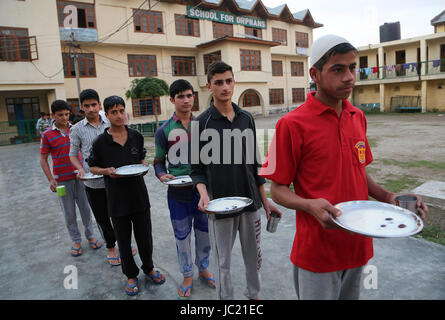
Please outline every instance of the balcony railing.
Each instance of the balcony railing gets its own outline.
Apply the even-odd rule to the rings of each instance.
[[[418,77],[424,75],[430,75],[445,74],[445,59],[436,59],[438,60],[433,60],[418,62],[414,62],[402,64],[390,65],[378,67],[374,67],[362,68],[356,70],[357,76],[357,81],[364,81],[384,79],[390,79],[414,77]],[[424,69],[424,73],[422,72]]]

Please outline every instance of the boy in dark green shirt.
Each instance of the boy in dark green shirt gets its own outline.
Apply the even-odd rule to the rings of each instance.
[[[198,210],[199,196],[191,184],[190,186],[168,186],[168,202],[171,221],[175,236],[180,270],[184,277],[184,282],[179,286],[178,295],[179,299],[190,299],[193,277],[193,264],[191,250],[191,231],[193,225],[196,239],[196,254],[195,263],[199,270],[199,275],[212,289],[216,286],[212,274],[208,271],[210,247],[208,232],[207,214]],[[194,118],[191,112],[194,100],[193,86],[187,81],[180,78],[170,85],[170,100],[175,106],[175,112],[172,117],[157,130],[155,136],[156,151],[154,165],[156,176],[163,182],[176,177],[190,174],[190,123]],[[164,166],[168,160],[168,169]]]

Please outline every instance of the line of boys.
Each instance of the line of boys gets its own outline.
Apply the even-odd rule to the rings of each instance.
[[[132,221],[140,256],[143,262],[142,269],[155,283],[162,284],[165,280],[164,276],[153,269],[151,258],[152,247],[150,213],[148,194],[142,177],[116,178],[115,168],[129,164],[144,163],[145,151],[141,134],[125,126],[125,102],[119,97],[114,96],[104,99],[104,109],[110,125],[99,113],[101,106],[97,92],[90,89],[81,92],[80,101],[87,117],[71,129],[67,121],[63,124],[57,121],[60,111],[56,106],[63,110],[68,109],[65,102],[58,100],[51,105],[55,120],[54,131],[60,133],[58,128],[63,126],[65,133],[65,148],[69,147],[69,137],[71,137],[71,147],[67,155],[72,163],[70,181],[78,186],[75,190],[67,189],[67,196],[60,198],[62,202],[83,196],[83,204],[78,204],[82,217],[88,215],[84,193],[77,179],[83,177],[87,171],[104,176],[104,180],[85,182],[86,195],[107,245],[109,262],[116,266],[122,259],[122,269],[128,280],[124,291],[131,296],[138,293],[137,268],[130,253],[131,225]],[[261,252],[259,244],[259,229],[260,217],[258,209],[263,203],[269,216],[271,210],[280,211],[267,200],[263,185],[265,180],[258,176],[258,168],[262,165],[258,163],[254,167],[247,165],[241,167],[233,166],[239,170],[247,170],[251,178],[239,179],[241,188],[235,191],[235,195],[251,197],[256,201],[242,214],[238,214],[212,223],[212,246],[219,253],[216,259],[218,275],[217,282],[208,270],[210,250],[208,219],[200,202],[205,188],[200,187],[168,188],[168,199],[172,225],[175,235],[179,265],[185,279],[178,289],[178,299],[189,299],[191,295],[193,272],[190,243],[192,225],[196,236],[196,261],[200,277],[209,287],[218,289],[218,299],[233,299],[233,290],[230,277],[230,255],[238,229],[241,238],[245,262],[247,283],[246,296],[256,300],[260,289],[259,274],[261,262]],[[154,164],[157,177],[162,181],[181,175],[191,174],[191,167],[189,163],[165,166],[169,149],[168,134],[172,128],[181,128],[187,137],[186,141],[190,145],[190,122],[194,119],[191,113],[194,98],[192,85],[184,80],[177,80],[170,86],[170,100],[175,106],[175,114],[156,133],[156,153]],[[215,64],[209,71],[209,89],[214,95],[215,104],[219,106],[223,100],[226,107],[231,107],[234,81],[231,67],[225,64]],[[241,120],[243,126],[254,129],[252,116],[234,105],[237,112],[230,115],[231,120]],[[233,82],[231,91],[220,90],[220,76],[229,75]],[[73,239],[72,255],[78,257],[81,253],[80,234]],[[207,179],[201,172],[199,178],[203,186],[208,186],[210,194],[218,194],[213,186],[208,184]],[[64,154],[56,153],[59,145],[50,145],[54,160],[67,158]],[[233,190],[228,193],[230,183],[219,192],[220,196],[233,196]],[[74,222],[66,218],[68,229],[78,229]],[[219,238],[228,232],[232,235],[229,242]],[[102,244],[93,238],[92,248],[100,248]],[[91,222],[83,218],[86,230],[91,230]],[[120,256],[115,249],[116,237],[120,251]],[[72,216],[73,210],[66,210],[67,205],[62,208]],[[47,131],[42,138],[42,148],[47,135]],[[212,103],[213,113],[219,110]],[[42,157],[48,150],[41,148]],[[86,236],[92,243],[91,232]],[[86,162],[80,162],[79,153]],[[221,169],[214,174],[219,175],[223,174]],[[55,175],[59,166],[55,162]],[[222,226],[230,220],[231,225]],[[134,199],[136,195],[140,195],[139,199]],[[76,176],[74,167],[78,172]],[[74,203],[69,207],[74,208]]]
[[[272,196],[277,203],[297,210],[297,223],[299,231],[295,238],[291,258],[295,266],[294,274],[297,296],[301,299],[358,299],[361,269],[372,256],[372,240],[358,235],[350,235],[340,230],[329,230],[336,227],[330,222],[329,214],[336,216],[342,214],[330,203],[366,198],[369,194],[378,200],[393,203],[395,194],[385,190],[364,173],[364,167],[373,160],[366,136],[366,121],[362,113],[348,103],[347,98],[355,81],[355,62],[356,50],[343,38],[332,36],[315,41],[312,48],[314,59],[310,73],[318,88],[315,96],[308,94],[308,102],[279,122],[273,143],[276,148],[278,163],[272,173],[267,170],[274,151],[272,148],[259,176],[258,171],[262,164],[214,165],[181,163],[165,167],[172,141],[168,137],[171,129],[181,129],[189,137],[185,141],[190,144],[190,122],[193,118],[190,111],[193,104],[193,89],[187,81],[179,80],[172,84],[170,95],[176,111],[172,118],[156,132],[156,153],[154,165],[157,177],[162,181],[189,173],[193,181],[193,188],[176,189],[169,187],[168,200],[172,225],[174,230],[180,268],[185,278],[178,291],[179,298],[190,298],[192,286],[190,235],[194,219],[195,236],[201,243],[196,248],[196,263],[203,278],[210,287],[216,286],[218,299],[234,299],[230,275],[231,252],[237,232],[239,233],[246,271],[247,288],[244,294],[251,299],[258,299],[260,288],[259,273],[262,255],[259,244],[259,231],[256,227],[260,221],[258,209],[263,205],[268,218],[271,211],[281,212],[266,199],[263,176],[272,180]],[[104,99],[104,107],[111,126],[94,141],[88,161],[92,173],[104,175],[107,194],[109,213],[114,225],[123,262],[123,270],[129,279],[126,288],[127,295],[137,294],[137,268],[132,261],[130,246],[131,222],[144,221],[148,227],[141,231],[144,235],[150,233],[149,203],[143,178],[115,178],[115,168],[122,165],[144,162],[143,137],[137,132],[125,126],[125,103],[121,98],[115,96]],[[307,166],[309,172],[313,171],[305,159],[316,158],[326,147],[311,151],[303,156],[300,151],[310,146],[304,146],[297,136],[303,134],[319,135],[320,144],[332,138],[332,132],[311,127],[314,121],[325,121],[325,129],[335,114],[344,124],[343,129],[333,128],[359,140],[367,151],[355,154],[354,146],[336,148],[336,141],[332,142],[331,154],[337,159],[343,157],[352,165],[344,163],[346,171],[338,172],[332,167],[320,175],[322,179],[341,173],[356,190],[335,187],[338,197],[319,190],[317,173],[309,180],[302,176],[302,168]],[[217,130],[222,140],[222,129],[256,130],[252,116],[231,101],[235,82],[231,67],[223,62],[215,62],[208,67],[207,88],[212,92],[213,100],[209,108],[196,119],[199,123],[199,133],[210,128]],[[210,199],[236,195],[250,197],[254,203],[244,211],[233,216],[208,215],[208,220],[202,218],[196,208],[205,213]],[[130,209],[123,185],[130,190],[136,186],[143,191],[136,207]],[[207,270],[210,247],[212,248],[216,271],[216,281]],[[142,267],[145,273],[152,272],[151,254],[143,249],[146,258]],[[424,219],[428,209],[419,196],[418,211]],[[159,272],[150,275],[155,283],[163,283],[166,279]],[[329,248],[322,249],[331,238],[347,245],[347,250],[331,241]],[[143,236],[136,239],[142,259]],[[296,190],[295,194],[286,190],[292,181]],[[314,111],[319,118],[312,119]],[[152,240],[145,238],[150,247]],[[211,243],[208,247],[207,232]],[[134,213],[138,208],[144,212]],[[334,186],[341,182],[338,178]]]

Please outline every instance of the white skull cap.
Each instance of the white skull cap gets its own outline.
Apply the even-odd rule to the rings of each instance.
[[[310,58],[310,63],[311,67],[323,57],[329,50],[338,45],[344,43],[349,43],[349,41],[342,37],[333,34],[329,34],[323,36],[319,38],[312,44]]]

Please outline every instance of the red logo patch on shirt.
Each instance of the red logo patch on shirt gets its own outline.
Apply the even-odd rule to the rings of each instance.
[[[358,157],[359,160],[362,164],[366,162],[366,146],[364,142],[362,141],[360,141],[355,144],[355,148],[357,149]]]

